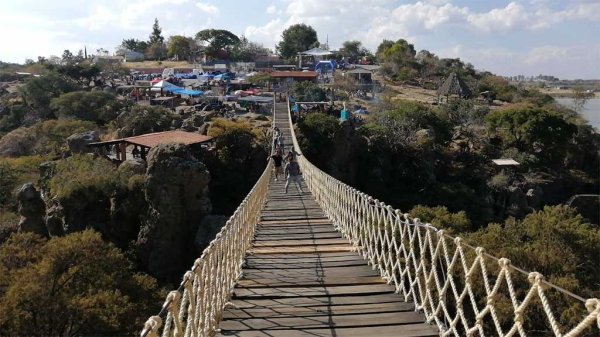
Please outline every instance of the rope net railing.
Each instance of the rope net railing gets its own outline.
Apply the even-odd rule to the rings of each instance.
[[[261,212],[267,196],[268,188],[273,162],[269,161],[266,168],[251,190],[213,240],[194,263],[192,269],[186,272],[178,289],[169,293],[159,313],[146,321],[140,337],[202,337],[213,336],[218,327],[223,311],[229,300],[234,287],[241,275],[246,250],[250,247]]]
[[[424,314],[428,323],[437,325],[441,336],[553,336],[560,337],[587,336],[600,336],[600,299],[584,299],[544,280],[543,276],[536,272],[529,273],[512,265],[510,259],[493,257],[481,247],[474,247],[466,243],[459,237],[453,237],[441,230],[397,210],[347,185],[323,172],[308,161],[301,153],[290,117],[292,139],[304,179],[318,203],[336,227],[356,249],[406,301],[414,303],[416,309]]]

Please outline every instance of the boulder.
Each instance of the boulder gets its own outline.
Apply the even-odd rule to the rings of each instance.
[[[594,194],[578,194],[570,198],[567,202],[567,206],[574,208],[588,221],[593,224],[600,225],[600,214],[598,210],[600,209],[600,195]]]
[[[196,255],[199,256],[202,252],[210,243],[214,239],[221,229],[226,223],[229,218],[223,215],[208,215],[203,218],[198,227],[195,234],[194,247],[196,250]]]
[[[212,210],[208,189],[210,174],[204,164],[193,157],[188,147],[180,144],[165,144],[153,148],[148,155],[147,179],[145,185],[145,198],[148,204],[148,209],[146,214],[143,218],[137,241],[138,252],[140,260],[147,270],[154,276],[160,279],[173,281],[178,279],[180,275],[189,265],[193,256],[193,242],[195,234],[196,224],[201,218]]]
[[[65,226],[64,219],[64,209],[59,204],[50,206],[47,210],[45,219],[46,225],[50,236],[61,236],[65,234],[64,227]]]
[[[41,197],[40,192],[36,190],[32,183],[26,183],[18,190],[17,195],[18,203],[19,201],[18,211],[21,216],[19,224],[19,232],[32,232],[48,238],[48,231],[44,221],[45,209],[45,205]]]
[[[128,172],[136,174],[145,174],[146,170],[146,166],[145,161],[139,158],[135,158],[133,159],[129,159],[124,161],[119,165],[118,170],[119,172],[126,173]]]
[[[67,144],[72,154],[90,153],[93,152],[92,149],[87,147],[87,144],[101,141],[100,140],[98,131],[89,131],[87,132],[79,133],[71,135],[67,139]]]

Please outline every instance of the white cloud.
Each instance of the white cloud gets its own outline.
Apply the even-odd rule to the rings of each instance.
[[[522,5],[511,1],[505,8],[493,9],[486,13],[473,13],[469,15],[467,21],[476,29],[485,32],[490,32],[505,31],[526,26],[530,20],[529,16]]]
[[[209,4],[201,2],[198,2],[195,4],[197,8],[198,8],[203,12],[210,15],[215,15],[219,14],[220,11],[219,8],[214,5]]]
[[[266,13],[269,14],[274,14],[278,11],[277,10],[276,6],[272,5],[271,5],[266,8]]]

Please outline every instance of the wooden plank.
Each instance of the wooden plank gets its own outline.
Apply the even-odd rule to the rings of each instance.
[[[254,238],[255,242],[265,241],[284,240],[299,240],[322,239],[342,239],[340,233],[336,232],[330,232],[328,233],[308,233],[300,234],[296,233],[280,234],[263,234],[265,233],[256,234]]]
[[[238,286],[241,288],[266,287],[290,287],[297,286],[306,287],[329,286],[357,285],[378,284],[386,283],[380,276],[351,276],[345,277],[327,276],[323,277],[315,276],[311,277],[306,276],[302,277],[285,277],[263,278],[256,278],[242,279],[238,281]]]
[[[383,284],[375,284],[373,285],[355,285],[341,286],[319,287],[281,287],[259,288],[235,288],[233,294],[234,298],[249,298],[264,297],[269,298],[292,297],[309,297],[322,296],[345,295],[353,295],[357,294],[361,295],[368,294],[381,294],[385,293],[389,295],[393,295],[394,289],[391,285]]]
[[[293,246],[271,247],[253,247],[248,250],[248,254],[271,254],[294,253],[309,253],[313,252],[317,253],[326,252],[350,252],[354,250],[351,246],[347,245],[327,245],[323,246],[299,246],[297,247]]]
[[[410,310],[414,310],[414,304],[403,302],[401,296],[397,295],[391,296],[387,293],[383,294],[353,294],[352,296],[342,295],[338,296],[334,295],[330,296],[304,297],[275,298],[273,299],[257,298],[235,299],[231,301],[233,305],[238,308],[254,308],[261,307],[274,308],[301,307],[306,306],[310,307],[315,306],[328,306],[349,305],[372,304],[398,303],[410,306]]]
[[[332,222],[327,218],[323,218],[321,219],[294,219],[272,220],[263,220],[259,221],[258,226],[263,225],[284,224],[292,225],[295,224],[332,224]]]
[[[418,337],[439,336],[439,334],[433,326],[425,324],[406,324],[401,326],[396,325],[369,327],[360,327],[344,328],[334,327],[323,329],[300,329],[296,330],[282,329],[273,329],[265,331],[248,330],[242,331],[223,331],[216,336],[221,337],[231,336],[240,337],[363,337],[367,336],[388,337]]]
[[[264,247],[297,246],[301,246],[324,245],[322,246],[331,245],[348,245],[348,240],[340,238],[332,238],[322,239],[318,238],[316,239],[300,239],[290,240],[260,241],[256,241],[253,243],[253,247]]]
[[[382,325],[403,324],[408,324],[423,323],[423,316],[415,312],[404,312],[400,314],[394,312],[390,313],[372,313],[341,315],[311,316],[313,317],[285,317],[281,318],[277,317],[267,319],[261,318],[237,319],[229,319],[221,322],[221,330],[234,330],[238,331],[247,330],[266,330],[286,328],[291,329],[306,329],[323,328],[331,326],[340,327],[370,327]]]
[[[245,268],[243,274],[243,279],[270,278],[277,278],[284,277],[288,278],[301,277],[322,277],[326,276],[333,277],[354,277],[373,276],[380,277],[379,273],[366,265],[359,265],[357,266],[321,268],[317,266],[316,268],[310,268],[296,269],[292,268],[278,269],[263,269],[259,267],[251,268]]]
[[[234,318],[238,319],[247,318],[264,318],[287,317],[308,317],[328,315],[343,315],[352,314],[375,313],[398,313],[410,311],[414,311],[412,305],[407,303],[393,302],[387,303],[374,303],[350,305],[344,305],[332,306],[328,305],[312,306],[289,306],[276,308],[268,307],[242,308],[236,309],[230,308],[225,311],[223,315],[224,319]]]

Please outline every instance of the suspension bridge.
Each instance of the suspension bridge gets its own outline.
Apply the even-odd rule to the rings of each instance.
[[[275,103],[273,123],[284,133],[287,148],[297,151],[303,178],[302,191],[293,185],[284,194],[284,181],[274,181],[271,162],[250,192],[219,233],[184,276],[179,288],[169,293],[159,313],[148,319],[141,333],[142,337],[234,336],[247,337],[332,336],[343,337],[376,335],[380,337],[429,336],[600,336],[600,300],[583,298],[546,281],[540,273],[523,271],[505,258],[497,258],[480,247],[474,247],[431,226],[407,215],[337,180],[318,169],[304,157],[296,139],[290,117],[289,103]],[[560,317],[566,303],[577,315],[566,322]],[[546,330],[538,330],[541,321]]]

